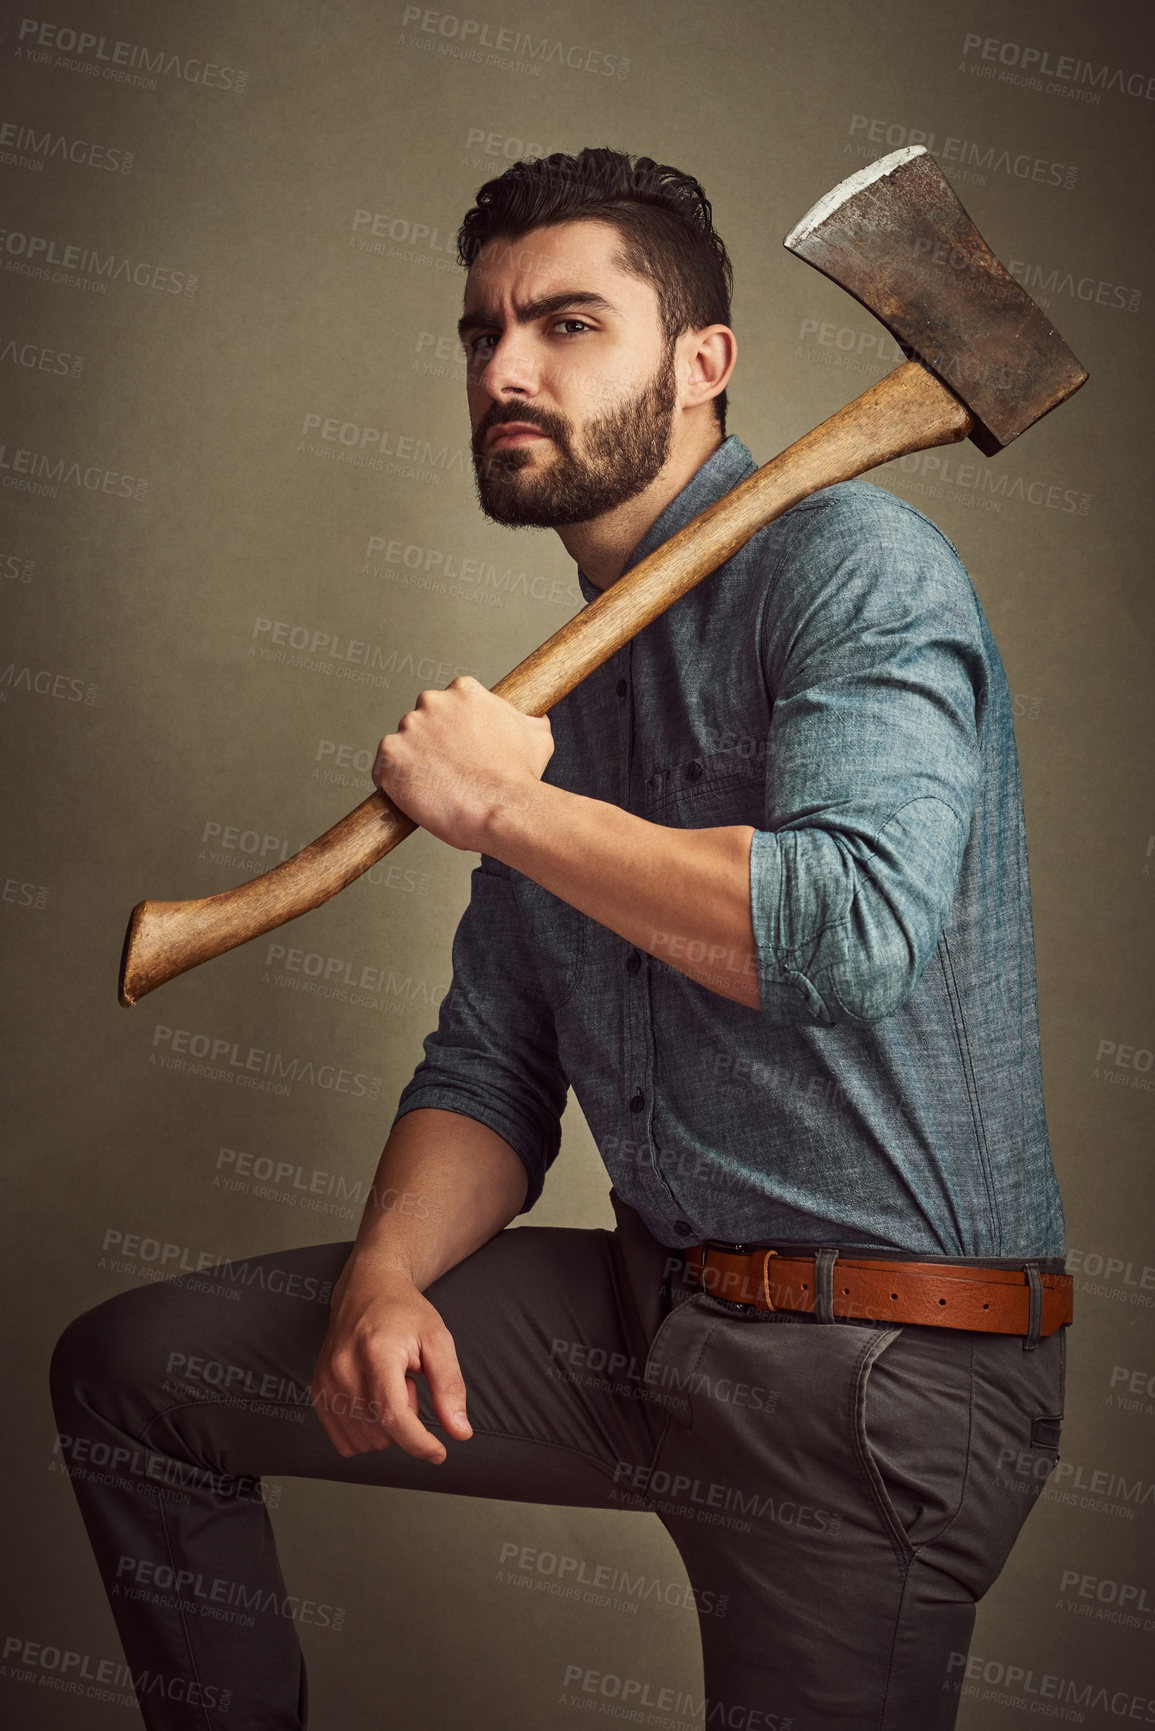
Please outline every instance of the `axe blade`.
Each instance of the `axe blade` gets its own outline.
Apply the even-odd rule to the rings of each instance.
[[[990,250],[933,157],[921,145],[896,151],[844,180],[816,203],[784,240],[785,247],[820,270],[872,312],[900,342],[962,400],[977,420],[971,440],[990,456],[1075,392],[1089,376],[1042,311]]]

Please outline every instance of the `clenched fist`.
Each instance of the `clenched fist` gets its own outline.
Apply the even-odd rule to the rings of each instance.
[[[402,717],[396,732],[381,739],[371,779],[407,816],[450,845],[468,851],[484,852],[491,819],[503,808],[528,806],[554,750],[548,719],[527,717],[468,675],[456,678],[445,690],[424,691],[418,698],[415,708]]]

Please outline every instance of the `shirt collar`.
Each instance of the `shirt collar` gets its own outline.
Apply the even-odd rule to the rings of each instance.
[[[749,450],[736,436],[730,435],[696,472],[684,488],[666,507],[631,553],[624,569],[628,571],[708,507],[752,473],[756,466]],[[594,601],[603,591],[591,583],[579,567],[577,579],[586,602]]]

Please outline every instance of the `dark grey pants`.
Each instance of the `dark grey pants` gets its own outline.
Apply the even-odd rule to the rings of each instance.
[[[313,1477],[550,1504],[654,1510],[677,1543],[700,1608],[707,1724],[780,1731],[947,1731],[954,1723],[976,1601],[996,1578],[1055,1458],[1062,1407],[1065,1329],[1026,1352],[1021,1338],[771,1315],[727,1305],[666,1276],[678,1262],[615,1197],[617,1231],[517,1227],[503,1232],[427,1289],[453,1336],[468,1392],[472,1440],[446,1439],[421,1388],[421,1419],[446,1441],[448,1460],[435,1467],[393,1448],[344,1461],[329,1444],[306,1396],[328,1320],[327,1292],[349,1254],[347,1243],[297,1249],[120,1295],[79,1318],[60,1339],[52,1377],[61,1442],[148,1725],[160,1731],[268,1731],[306,1724],[304,1669],[258,1478],[263,1474]],[[550,1710],[569,1687],[576,1696],[619,1692],[622,1680],[551,1678]],[[625,1704],[660,1723],[660,1701],[636,1698]]]

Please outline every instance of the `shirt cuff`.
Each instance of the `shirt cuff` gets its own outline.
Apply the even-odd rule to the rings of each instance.
[[[546,1173],[560,1147],[560,1128],[550,1148],[542,1138],[533,1138],[522,1122],[503,1112],[493,1102],[480,1100],[470,1089],[443,1082],[410,1085],[403,1091],[393,1123],[414,1109],[437,1109],[468,1117],[491,1129],[508,1143],[526,1168],[528,1183],[526,1196],[519,1214],[529,1212],[541,1195]]]

